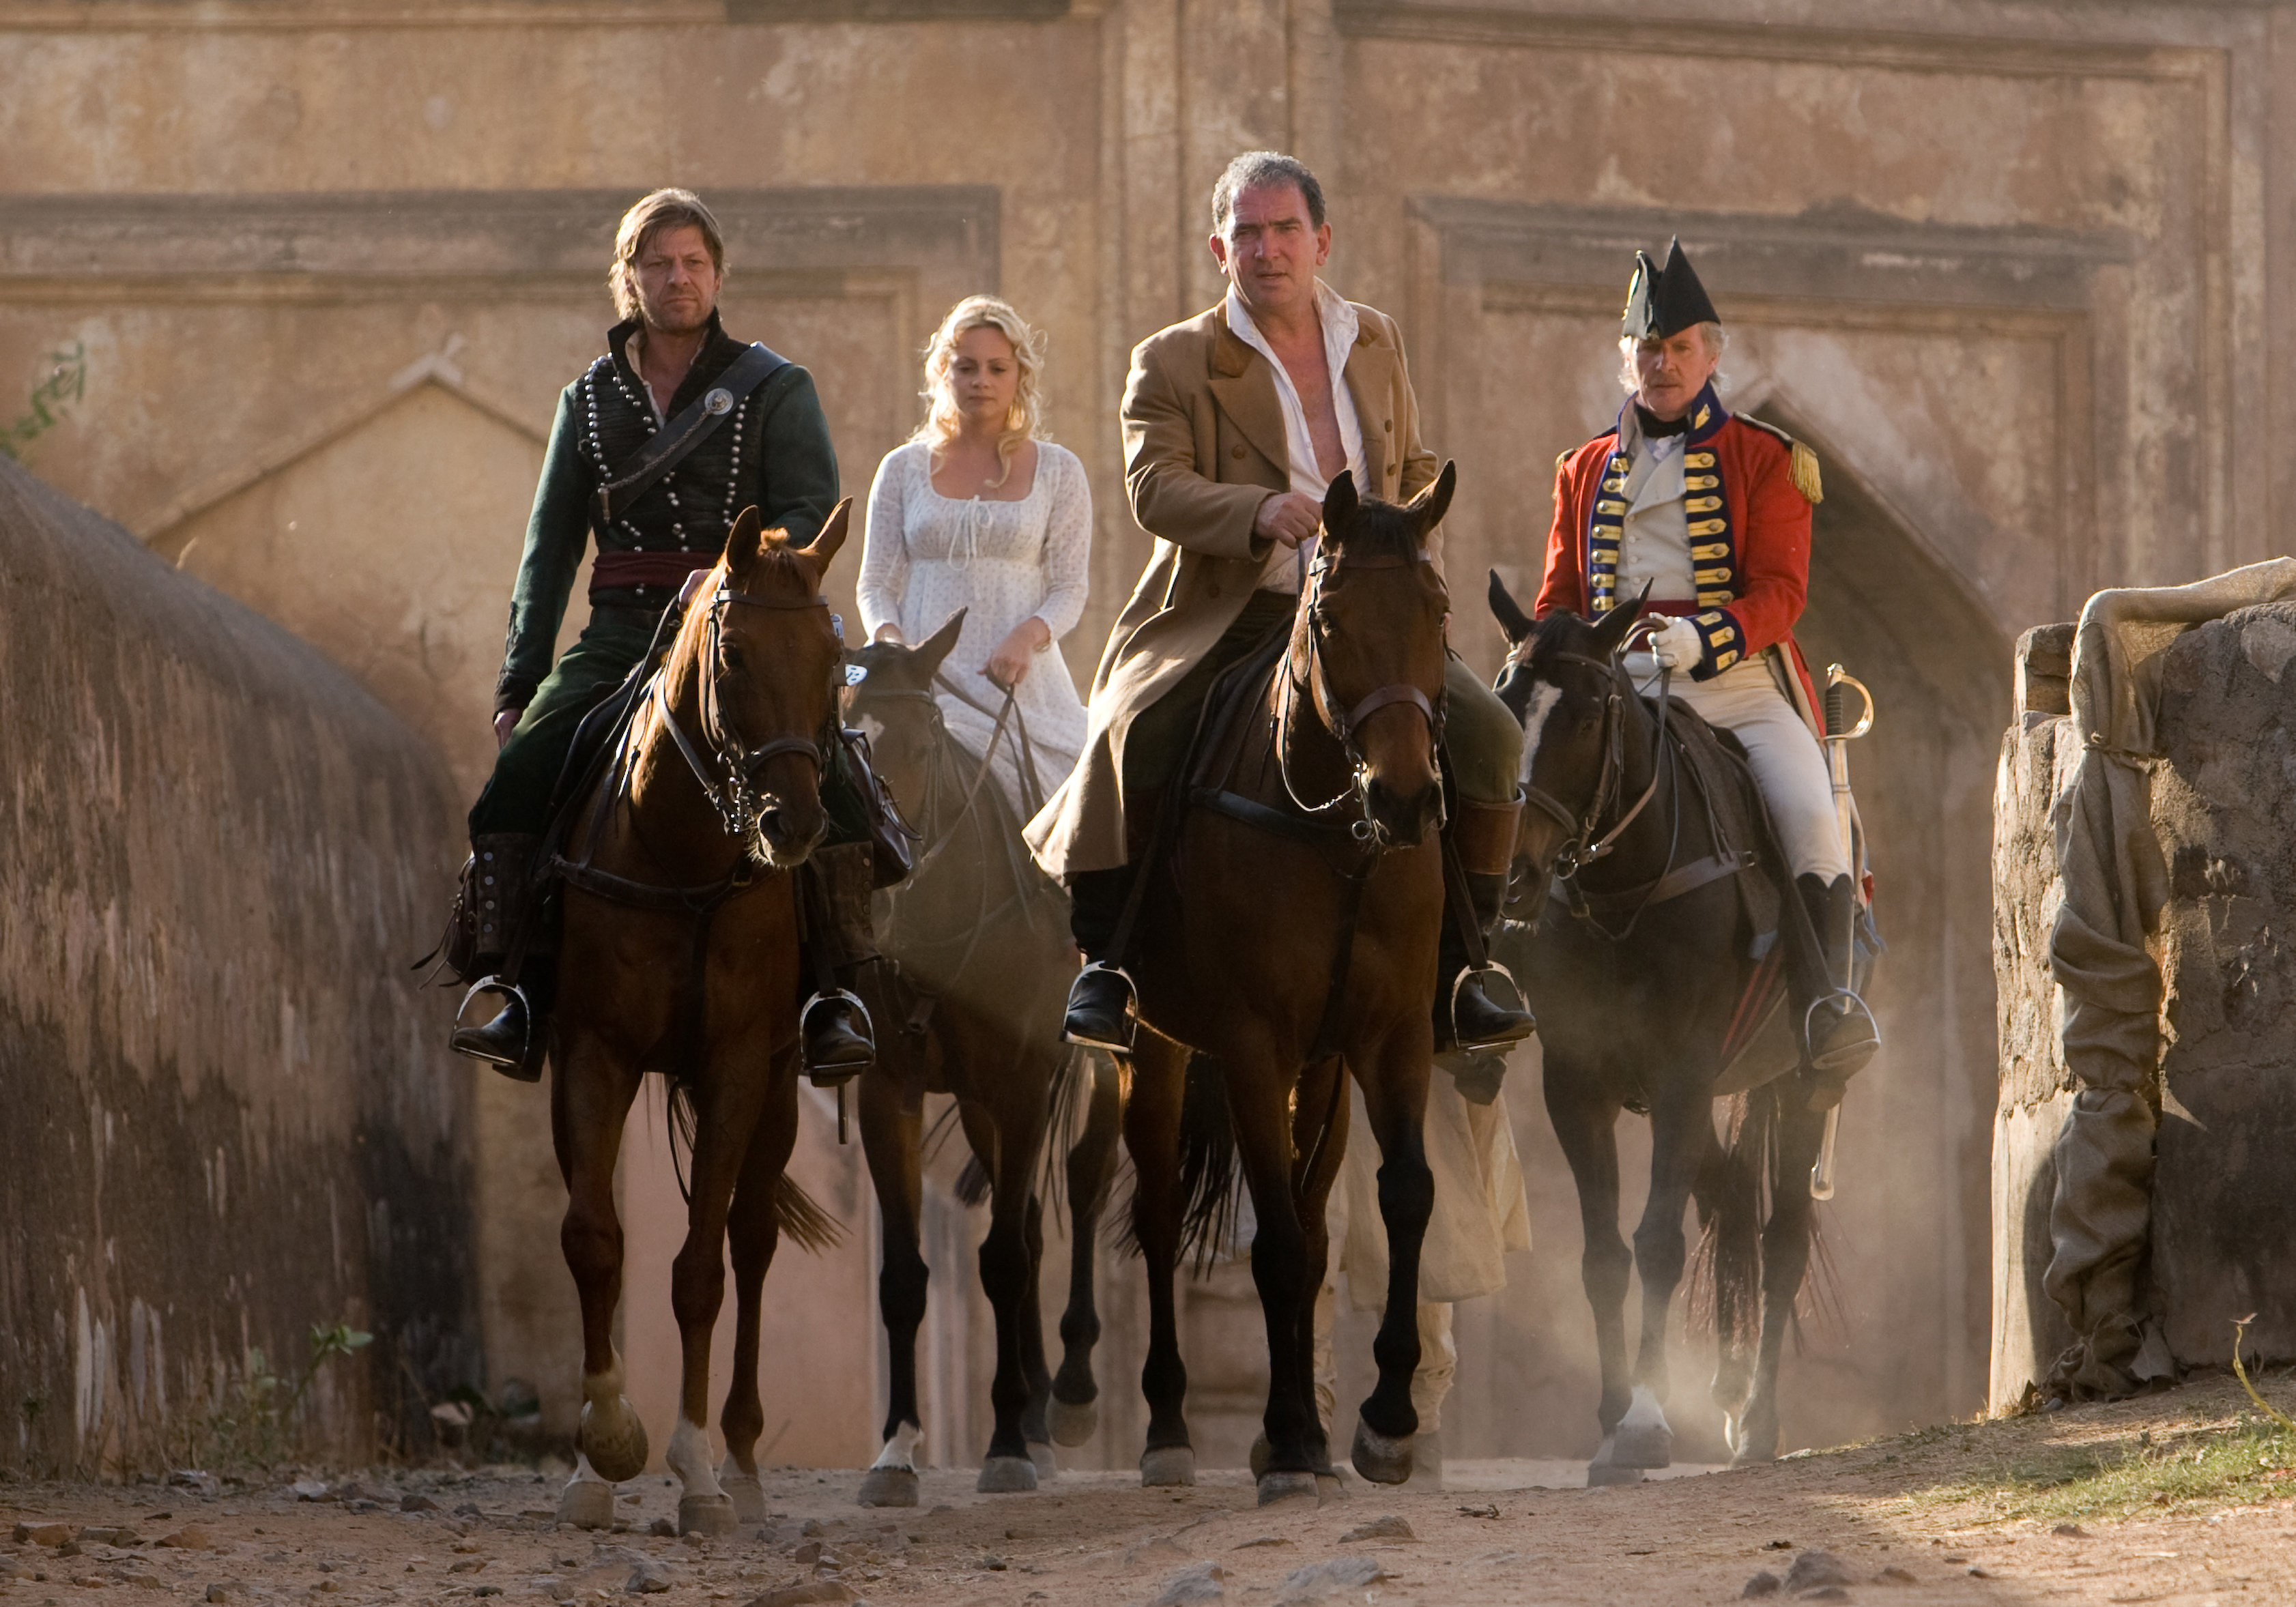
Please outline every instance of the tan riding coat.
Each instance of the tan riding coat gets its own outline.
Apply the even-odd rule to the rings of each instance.
[[[1027,840],[1045,870],[1057,875],[1117,867],[1127,859],[1121,778],[1124,745],[1133,717],[1176,685],[1232,625],[1256,586],[1273,543],[1254,536],[1253,521],[1266,496],[1290,489],[1286,434],[1272,365],[1227,327],[1223,304],[1191,320],[1166,328],[1135,348],[1122,407],[1128,493],[1134,517],[1157,540],[1153,555],[1111,633],[1092,684],[1086,747],[1071,776],[1027,828]],[[1439,462],[1420,440],[1418,414],[1396,324],[1383,314],[1357,304],[1359,332],[1342,373],[1358,416],[1367,483],[1357,490],[1400,503],[1435,480]]]

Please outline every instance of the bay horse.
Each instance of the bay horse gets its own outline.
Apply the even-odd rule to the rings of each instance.
[[[878,1061],[860,1079],[859,1124],[884,1226],[878,1300],[890,1345],[890,1386],[882,1448],[857,1493],[864,1506],[912,1506],[919,1499],[915,1455],[922,1436],[915,1360],[917,1330],[926,1312],[928,1268],[921,1250],[922,1099],[927,1092],[955,1095],[958,1119],[988,1192],[992,1226],[979,1252],[979,1278],[996,1314],[996,1365],[989,1394],[995,1423],[976,1488],[988,1492],[1033,1489],[1054,1464],[1050,1441],[1081,1445],[1096,1427],[1088,1356],[1099,1327],[1092,1291],[1097,1218],[1115,1159],[1118,1083],[1114,1064],[1093,1057],[1086,1128],[1067,1161],[1073,1267],[1062,1334],[1085,1357],[1081,1379],[1065,1364],[1066,1398],[1055,1400],[1037,1300],[1043,1241],[1038,1162],[1083,1057],[1059,1040],[1062,1006],[1078,961],[1069,936],[1065,897],[1029,858],[1016,815],[992,772],[999,744],[1026,742],[1009,703],[984,753],[974,754],[949,733],[933,688],[964,622],[962,610],[922,644],[873,643],[848,655],[861,675],[845,693],[849,718],[868,736],[878,777],[914,812],[920,841],[911,877],[882,898],[881,963],[870,968],[861,989],[877,1029]],[[1035,780],[1024,758],[1024,789]]]
[[[1698,717],[1678,703],[1665,709],[1677,733],[1661,726],[1660,701],[1638,696],[1621,659],[1637,634],[1640,598],[1591,623],[1564,611],[1529,620],[1493,573],[1489,603],[1511,645],[1496,691],[1525,726],[1522,773],[1527,802],[1519,849],[1522,924],[1500,943],[1541,1021],[1545,1103],[1578,1188],[1584,1239],[1582,1274],[1600,1350],[1599,1448],[1588,1469],[1589,1484],[1631,1482],[1669,1463],[1668,1318],[1689,1256],[1684,1213],[1694,1195],[1715,1254],[1713,1311],[1721,1347],[1711,1394],[1723,1411],[1734,1465],[1773,1459],[1778,1440],[1776,1380],[1781,1350],[1810,1259],[1814,1229],[1808,1179],[1823,1131],[1807,1060],[1734,1101],[1729,1146],[1717,1137],[1713,1114],[1724,1044],[1759,965],[1738,876],[1774,873],[1781,862],[1764,829],[1755,843],[1722,840],[1716,810],[1697,792],[1674,735]],[[1616,1121],[1626,1108],[1648,1112],[1652,1145],[1649,1193],[1630,1248],[1620,1237]],[[1789,968],[1810,964],[1815,944],[1791,885],[1780,898],[1778,941]],[[1623,1308],[1630,1267],[1641,1273],[1640,1342],[1630,1366]],[[1742,797],[1741,817],[1763,822],[1758,800]]]
[[[1453,496],[1456,472],[1447,463],[1432,487],[1402,507],[1358,496],[1344,471],[1326,491],[1321,540],[1282,651],[1239,665],[1213,693],[1189,769],[1164,793],[1163,841],[1138,879],[1139,941],[1116,947],[1133,957],[1139,1021],[1123,1130],[1136,1175],[1133,1226],[1147,1273],[1152,1331],[1142,1382],[1151,1414],[1141,1471],[1144,1485],[1193,1482],[1172,1284],[1184,1239],[1183,1130],[1192,1054],[1217,1073],[1257,1224],[1250,1256],[1270,1355],[1260,1502],[1317,1493],[1318,1474],[1337,1481],[1313,1392],[1313,1304],[1328,1254],[1325,1207],[1349,1134],[1348,1073],[1362,1086],[1372,1136],[1381,1147],[1378,1200],[1391,1252],[1386,1312],[1374,1345],[1379,1382],[1362,1406],[1351,1458],[1366,1480],[1399,1484],[1410,1473],[1419,1258],[1433,1193],[1422,1130],[1432,1052],[1431,1011],[1444,888],[1439,832],[1446,807],[1439,761],[1448,595],[1427,546]],[[1232,687],[1234,718],[1218,714]]]
[[[683,1348],[678,1419],[665,1459],[682,1482],[680,1532],[724,1533],[766,1514],[753,1451],[765,1423],[758,1385],[761,1289],[780,1232],[817,1239],[826,1222],[784,1172],[798,1125],[800,912],[794,875],[828,829],[818,785],[836,740],[842,648],[820,581],[847,537],[849,502],[840,502],[811,544],[800,548],[745,510],[691,604],[610,768],[576,812],[567,849],[552,1094],[553,1139],[570,1195],[561,1244],[580,1294],[584,1357],[578,1466],[559,1503],[559,1520],[596,1529],[613,1522],[613,1483],[642,1472],[649,1452],[645,1430],[628,1402],[611,1329],[621,1290],[623,1237],[614,1202],[614,1174],[627,1113],[646,1071],[666,1072],[693,1115],[686,1237],[672,1265],[672,1298]],[[720,1416],[728,1452],[721,1472],[710,1469],[706,1423],[711,1332],[722,1302],[729,1240],[738,1306],[733,1380]]]

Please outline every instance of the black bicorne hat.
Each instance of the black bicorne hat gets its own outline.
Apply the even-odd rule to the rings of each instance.
[[[1670,241],[1663,268],[1655,265],[1647,252],[1638,251],[1623,318],[1623,333],[1629,339],[1667,339],[1695,324],[1721,320],[1676,237]]]

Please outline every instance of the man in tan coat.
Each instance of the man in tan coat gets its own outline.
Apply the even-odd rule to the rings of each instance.
[[[1163,788],[1184,758],[1203,702],[1218,674],[1293,618],[1329,480],[1350,469],[1359,491],[1400,504],[1436,479],[1439,460],[1419,439],[1416,406],[1394,321],[1341,298],[1317,277],[1332,245],[1322,192],[1313,175],[1294,159],[1260,151],[1235,158],[1214,188],[1211,250],[1231,286],[1220,306],[1151,337],[1135,350],[1122,409],[1128,495],[1136,520],[1158,540],[1152,558],[1113,630],[1094,680],[1086,749],[1073,774],[1027,830],[1039,862],[1070,888],[1074,936],[1089,963],[1071,994],[1065,1031],[1071,1042],[1128,1047],[1130,984],[1105,962]],[[1447,749],[1457,803],[1447,832],[1460,854],[1478,922],[1487,932],[1499,912],[1519,816],[1520,727],[1488,688],[1455,659],[1447,679]],[[1473,976],[1453,990],[1467,958],[1454,913],[1447,912],[1435,1009],[1439,1046],[1498,1047],[1530,1035],[1530,1016],[1487,997]]]

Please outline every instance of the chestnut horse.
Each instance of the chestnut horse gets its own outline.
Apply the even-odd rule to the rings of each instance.
[[[828,828],[818,790],[837,733],[842,648],[820,581],[847,536],[849,504],[840,502],[811,545],[798,548],[745,510],[691,605],[611,768],[576,815],[569,844],[554,1054],[553,1133],[570,1197],[561,1242],[579,1291],[585,1345],[577,1472],[561,1496],[559,1519],[594,1529],[612,1523],[613,1484],[644,1471],[647,1433],[628,1403],[611,1330],[622,1285],[623,1237],[614,1202],[614,1174],[627,1113],[646,1071],[668,1073],[693,1112],[686,1239],[673,1262],[672,1299],[683,1345],[679,1413],[666,1459],[681,1481],[680,1532],[723,1533],[766,1515],[753,1452],[764,1424],[758,1376],[761,1285],[783,1227],[801,1235],[822,1220],[783,1172],[798,1131],[800,916],[794,874]],[[709,1467],[706,1416],[711,1332],[721,1305],[729,1238],[738,1312],[733,1379],[720,1418],[729,1453],[721,1475]]]
[[[1261,1502],[1317,1492],[1317,1474],[1334,1477],[1313,1390],[1313,1304],[1328,1254],[1324,1209],[1348,1136],[1347,1072],[1360,1084],[1379,1150],[1378,1199],[1391,1251],[1386,1313],[1374,1345],[1379,1382],[1362,1406],[1352,1460],[1367,1480],[1398,1484],[1408,1477],[1416,1418],[1408,1390],[1419,1353],[1415,1318],[1421,1246],[1433,1197],[1422,1128],[1433,1045],[1431,1014],[1443,900],[1441,732],[1448,595],[1427,546],[1456,484],[1449,464],[1431,488],[1404,507],[1358,496],[1344,471],[1326,492],[1322,538],[1281,656],[1226,676],[1207,708],[1215,712],[1241,675],[1233,718],[1208,712],[1188,773],[1165,792],[1164,850],[1144,869],[1134,970],[1141,1023],[1123,1128],[1136,1175],[1133,1226],[1149,1275],[1152,1332],[1143,1385],[1152,1414],[1141,1467],[1145,1484],[1193,1482],[1171,1283],[1183,1240],[1183,1116],[1192,1049],[1217,1066],[1257,1225],[1250,1261],[1265,1317],[1270,1367]]]
[[[1592,623],[1562,611],[1529,621],[1494,573],[1489,602],[1511,647],[1496,691],[1524,725],[1526,922],[1500,946],[1541,1020],[1545,1103],[1578,1190],[1584,1237],[1582,1273],[1601,1357],[1600,1447],[1588,1470],[1589,1484],[1633,1482],[1671,1462],[1667,1340],[1669,1314],[1688,1259],[1685,1209],[1694,1196],[1715,1245],[1714,1313],[1722,1344],[1712,1389],[1736,1464],[1769,1460],[1777,1450],[1777,1369],[1815,1237],[1808,1177],[1824,1132],[1806,1062],[1735,1099],[1726,1151],[1714,1131],[1715,1085],[1730,1026],[1759,969],[1738,876],[1771,874],[1781,861],[1771,841],[1726,843],[1657,714],[1659,701],[1638,696],[1620,660],[1635,634],[1640,599]],[[1630,1250],[1619,1234],[1620,1177],[1614,1126],[1628,1108],[1648,1111],[1652,1144],[1649,1193]],[[1788,967],[1819,965],[1798,897],[1783,889],[1778,938]],[[1642,1279],[1639,1347],[1630,1364],[1624,1308],[1630,1269]],[[1556,881],[1569,884],[1587,918],[1548,895]],[[1759,801],[1744,793],[1736,816],[1762,821]],[[1670,722],[1698,718],[1675,703]],[[1751,849],[1756,869],[1734,856]]]
[[[989,1396],[996,1422],[977,1485],[981,1491],[1030,1490],[1055,1465],[1049,1441],[1081,1445],[1095,1428],[1092,1376],[1064,1366],[1065,1398],[1056,1400],[1046,1365],[1037,1294],[1043,1241],[1038,1173],[1049,1128],[1082,1055],[1059,1041],[1062,998],[1077,967],[1062,893],[1035,867],[990,763],[1004,742],[1026,750],[1016,710],[1007,705],[986,754],[972,753],[950,735],[933,690],[939,668],[955,644],[964,619],[962,610],[923,644],[874,643],[849,655],[862,675],[845,694],[849,719],[867,734],[878,777],[914,814],[921,839],[912,876],[882,899],[881,962],[861,985],[877,1032],[878,1061],[860,1079],[860,1128],[884,1223],[879,1302],[889,1341],[890,1378],[882,1448],[858,1492],[863,1505],[913,1506],[918,1499],[916,1337],[926,1307],[928,1268],[921,1250],[922,1099],[926,1092],[955,1095],[958,1118],[988,1191],[992,1226],[979,1252],[979,1278],[996,1314],[996,1364]],[[1114,1065],[1093,1056],[1089,1122],[1068,1160],[1073,1277],[1062,1334],[1087,1355],[1099,1329],[1093,1300],[1093,1256],[1099,1209],[1115,1160],[1118,1086]]]

